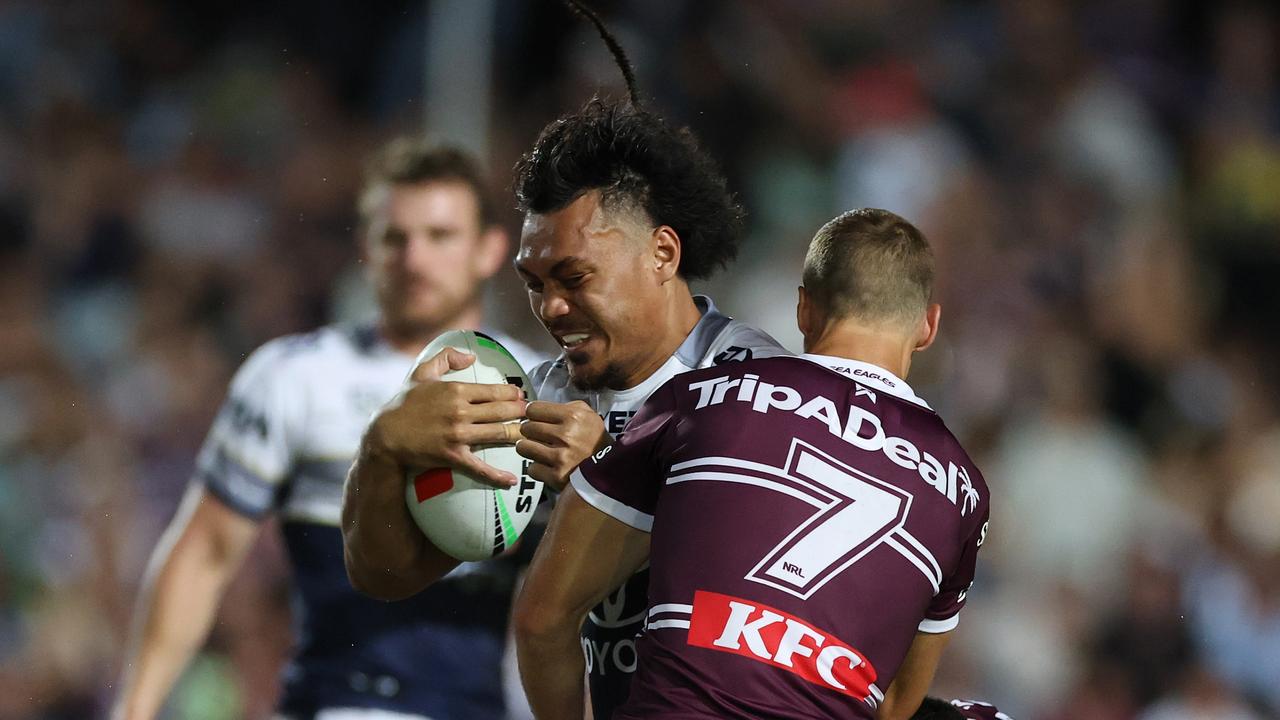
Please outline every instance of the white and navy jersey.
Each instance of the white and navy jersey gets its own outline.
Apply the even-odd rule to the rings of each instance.
[[[367,598],[351,588],[345,571],[340,520],[344,482],[370,418],[401,389],[415,358],[392,349],[371,326],[330,326],[311,333],[284,337],[267,343],[251,355],[234,377],[227,399],[198,456],[195,481],[236,511],[256,520],[274,512],[280,520],[293,573],[296,655],[286,670],[282,713],[303,718],[330,706],[375,708],[436,718],[499,717],[505,711],[498,677],[516,565],[513,560],[466,564],[428,590],[406,601],[387,603]],[[497,336],[524,365],[537,358],[519,343]]]
[[[633,388],[617,391],[583,391],[571,386],[565,357],[540,365],[530,377],[539,399],[557,402],[585,401],[604,419],[607,432],[614,435],[620,434],[646,399],[671,378],[681,373],[725,363],[790,354],[765,332],[720,313],[708,297],[694,296],[702,317],[673,355],[651,376]],[[648,571],[646,567],[589,613],[583,628],[582,642],[587,664],[594,718],[609,718],[627,697],[631,678],[637,668],[635,640],[642,630],[647,608]]]

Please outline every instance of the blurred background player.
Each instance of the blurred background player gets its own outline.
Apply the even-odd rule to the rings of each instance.
[[[632,102],[594,100],[549,124],[517,166],[515,183],[518,205],[525,215],[516,268],[527,285],[531,308],[564,352],[557,360],[540,365],[530,374],[539,400],[523,409],[513,388],[422,382],[372,422],[347,488],[344,524],[352,582],[375,597],[403,597],[422,589],[453,564],[431,546],[413,524],[403,503],[404,468],[449,465],[471,468],[496,483],[514,482],[471,456],[465,445],[506,440],[504,428],[490,421],[526,416],[516,450],[534,461],[530,475],[561,488],[569,471],[623,429],[644,399],[675,374],[720,363],[785,353],[769,335],[720,313],[708,297],[691,295],[688,282],[708,277],[734,257],[743,212],[726,189],[724,177],[687,130],[675,128]],[[636,666],[635,638],[643,629],[647,575],[642,571],[594,610],[583,631],[582,647],[589,657],[591,699],[597,718],[608,718],[625,697]],[[454,359],[442,355],[420,367],[418,378],[427,381]],[[600,28],[630,80],[627,61],[605,30]]]
[[[617,442],[574,470],[517,600],[515,619],[522,681],[538,718],[578,718],[583,670],[576,632],[587,611],[636,568],[651,561],[645,632],[638,643],[639,665],[628,700],[612,718],[833,717],[905,720],[920,706],[964,605],[987,529],[990,495],[973,462],[938,416],[905,382],[914,353],[927,349],[936,338],[941,310],[932,300],[933,254],[922,234],[902,218],[879,209],[841,214],[818,231],[806,257],[797,315],[806,355],[754,360],[687,373],[666,383],[652,395]]]
[[[360,240],[369,279],[376,290],[380,317],[369,324],[336,325],[267,342],[242,365],[199,456],[195,478],[171,526],[153,556],[148,585],[137,610],[134,639],[114,717],[123,720],[149,720],[157,715],[174,683],[209,632],[223,592],[252,546],[265,516],[279,516],[293,574],[296,654],[285,670],[281,714],[288,718],[345,718],[339,709],[374,708],[390,712],[378,717],[497,718],[505,713],[499,674],[514,568],[499,561],[465,568],[411,602],[389,604],[370,600],[350,589],[343,566],[339,519],[343,481],[367,418],[398,391],[421,348],[442,330],[483,327],[482,290],[508,256],[507,234],[496,225],[477,160],[459,150],[402,138],[389,144],[371,165],[360,201]],[[536,360],[524,347],[504,337],[502,341],[525,364]]]

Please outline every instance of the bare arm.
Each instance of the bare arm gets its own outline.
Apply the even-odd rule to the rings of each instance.
[[[155,716],[185,667],[207,637],[223,594],[257,536],[258,523],[232,510],[200,486],[192,486],[152,557],[144,590],[135,613],[133,636],[126,660],[122,690],[111,716],[117,720],[149,720]]]
[[[430,543],[415,524],[405,502],[405,482],[411,468],[455,467],[496,486],[511,486],[517,479],[484,463],[469,450],[472,445],[495,444],[514,441],[517,430],[500,423],[522,417],[525,405],[519,389],[510,385],[480,385],[437,380],[447,371],[465,368],[474,362],[474,356],[448,349],[416,367],[409,386],[377,415],[366,432],[345,484],[342,514],[345,566],[352,585],[359,591],[383,600],[401,599],[420,592],[459,563]]]
[[[908,720],[916,711],[925,698],[945,649],[951,638],[951,633],[930,633],[918,632],[902,664],[890,685],[878,712],[877,720]]]
[[[344,561],[350,582],[356,590],[381,600],[396,600],[414,595],[451,571],[459,562],[436,548],[414,524],[404,497],[405,469],[390,459],[362,451],[350,470],[344,492],[342,523],[344,542]]]
[[[521,678],[535,716],[557,720],[583,717],[585,696],[583,687],[584,663],[578,633],[586,613],[606,595],[624,583],[649,556],[649,535],[618,521],[586,503],[570,485],[560,497],[547,532],[536,553],[524,585],[517,600],[514,617]]]

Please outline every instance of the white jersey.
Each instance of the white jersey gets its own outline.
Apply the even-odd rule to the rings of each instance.
[[[433,717],[501,717],[503,702],[497,681],[515,568],[496,562],[483,564],[406,601],[385,604],[357,594],[346,577],[339,526],[344,482],[370,418],[401,389],[416,357],[401,353],[382,340],[373,326],[336,326],[270,341],[252,354],[233,378],[228,397],[198,456],[195,480],[232,509],[255,520],[273,512],[280,518],[293,575],[297,654],[286,671],[282,713],[301,717],[325,707],[362,707]],[[498,334],[499,341],[527,368],[538,360],[526,347]],[[459,647],[468,647],[469,657],[459,658]]]
[[[677,374],[726,362],[789,354],[777,341],[761,330],[720,313],[710,298],[698,294],[694,300],[702,316],[685,340],[659,369],[635,387],[623,390],[582,391],[570,384],[567,362],[563,355],[555,360],[541,363],[530,376],[538,399],[556,402],[584,401],[605,419],[606,430],[612,435],[618,435],[649,395]]]
[[[571,385],[565,357],[544,363],[536,368],[530,377],[538,399],[557,402],[585,401],[604,419],[606,430],[613,435],[619,434],[649,395],[679,373],[724,363],[789,354],[787,350],[765,332],[720,313],[709,297],[695,296],[694,300],[703,316],[672,356],[651,376],[633,388],[622,390],[581,391]],[[582,643],[587,662],[594,716],[607,719],[626,697],[631,677],[636,668],[635,638],[640,634],[647,607],[648,572],[645,568],[590,613],[583,627]]]

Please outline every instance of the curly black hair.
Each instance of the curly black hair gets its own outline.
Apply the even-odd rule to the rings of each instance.
[[[682,251],[679,274],[687,280],[708,278],[736,256],[745,213],[730,192],[717,164],[700,148],[691,130],[669,126],[658,115],[635,107],[633,103],[607,100],[596,97],[575,113],[563,116],[544,127],[533,148],[516,163],[514,184],[518,210],[525,213],[546,213],[562,209],[587,191],[601,189],[603,206],[643,210],[654,225],[668,225],[680,236]]]
[[[641,108],[633,69],[620,44],[596,13],[579,0],[564,0],[569,8],[592,23],[609,49],[626,82],[629,97],[624,102],[594,97],[576,112],[565,115],[544,127],[532,149],[516,163],[514,187],[518,209],[525,214],[559,211],[589,190],[600,190],[605,209],[643,210],[652,224],[672,227],[682,242],[679,274],[687,280],[706,279],[735,258],[746,213],[727,188],[726,180],[714,160],[702,150],[690,129],[672,127],[656,114]]]

